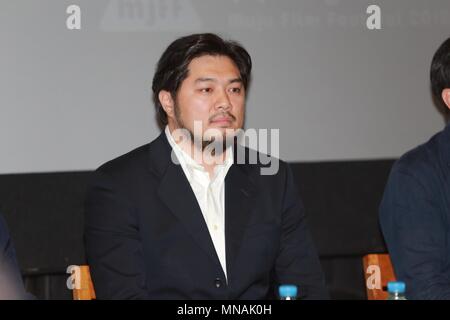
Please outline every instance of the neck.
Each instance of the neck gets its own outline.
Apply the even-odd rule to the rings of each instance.
[[[180,136],[179,134],[174,135],[173,132],[180,127],[175,127],[169,123],[168,127],[171,135],[177,145],[185,152],[195,161],[201,165],[209,172],[213,172],[214,168],[217,164],[222,164],[225,162],[228,150],[225,141],[221,146],[211,141],[204,141],[202,140],[196,141],[191,132],[189,132],[189,138],[184,135]]]

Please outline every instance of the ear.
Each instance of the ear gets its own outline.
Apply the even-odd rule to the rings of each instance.
[[[450,88],[447,88],[442,91],[442,95],[441,95],[444,102],[446,106],[450,109]]]
[[[168,117],[174,118],[174,102],[172,98],[172,96],[170,92],[165,90],[161,90],[158,95],[159,100],[162,106]]]

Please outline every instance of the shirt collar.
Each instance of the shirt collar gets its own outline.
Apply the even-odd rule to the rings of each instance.
[[[198,170],[206,172],[203,166],[197,162],[182,148],[176,143],[169,129],[168,125],[166,125],[165,130],[166,137],[181,165],[187,169],[189,175],[187,180],[191,180],[193,170]],[[227,149],[225,161],[221,164],[217,164],[215,167],[215,173],[214,178],[221,176],[224,178],[228,170],[234,162],[233,149],[232,147],[228,147]]]

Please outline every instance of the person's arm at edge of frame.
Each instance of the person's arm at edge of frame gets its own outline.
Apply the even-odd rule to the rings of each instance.
[[[115,182],[113,178],[100,167],[95,173],[85,201],[85,231],[84,238],[87,258],[90,268],[97,299],[150,299],[146,287],[146,280],[142,249],[139,236],[137,219],[133,212],[133,207],[125,198],[124,193]]]
[[[450,275],[443,273],[442,266],[445,256],[450,256],[446,249],[446,233],[441,210],[434,198],[439,195],[433,191],[436,177],[430,172],[421,175],[422,178],[414,175],[409,169],[404,166],[400,169],[395,165],[389,178],[380,208],[380,224],[398,280],[406,282],[406,299],[450,299]]]

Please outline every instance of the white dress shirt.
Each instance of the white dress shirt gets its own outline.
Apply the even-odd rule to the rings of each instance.
[[[202,165],[197,162],[184,150],[176,143],[167,125],[164,132],[178,160],[195,195],[207,226],[218,257],[225,275],[227,278],[225,242],[225,178],[227,173],[233,162],[233,148],[229,147],[226,151],[226,157],[223,164],[216,164],[214,168],[214,173],[211,180],[209,174]]]

